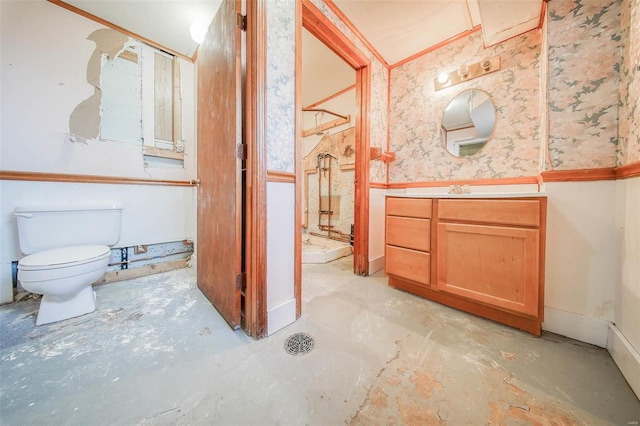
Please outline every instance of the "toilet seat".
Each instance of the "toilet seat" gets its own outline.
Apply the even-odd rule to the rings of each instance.
[[[19,270],[24,271],[37,271],[76,267],[109,258],[110,254],[110,247],[101,245],[93,245],[89,246],[77,246],[54,249],[36,253],[22,258],[18,263]]]

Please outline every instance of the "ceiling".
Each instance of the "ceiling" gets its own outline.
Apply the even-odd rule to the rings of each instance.
[[[423,51],[481,25],[485,45],[492,45],[537,27],[539,23],[543,0],[326,0],[327,4],[348,19],[373,47],[384,61],[391,66]],[[222,0],[51,0],[66,3],[121,27],[131,32],[187,57],[193,57],[199,45],[190,38],[189,28],[193,22],[210,24]],[[307,83],[303,85],[303,104],[308,105],[326,97],[350,85],[354,75],[347,66],[323,45],[305,31],[303,35],[303,75],[314,72],[313,78],[304,78]]]
[[[466,31],[472,30],[476,25],[482,25],[482,33],[485,45],[489,46],[536,28],[539,24],[543,0],[375,0],[371,1],[355,0],[331,0],[339,10],[373,46],[387,63],[392,66],[400,61],[437,45]]]
[[[77,0],[63,0],[68,4],[125,29],[135,34],[152,41],[184,56],[193,57],[199,44],[192,40],[189,29],[192,23],[197,22],[207,27],[211,22],[223,0]]]

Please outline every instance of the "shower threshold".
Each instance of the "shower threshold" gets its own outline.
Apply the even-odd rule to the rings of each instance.
[[[318,264],[327,263],[342,257],[348,256],[352,253],[351,246],[347,243],[313,235],[306,234],[302,234],[302,264]]]

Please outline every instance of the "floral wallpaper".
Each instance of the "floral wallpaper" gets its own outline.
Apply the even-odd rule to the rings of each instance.
[[[621,75],[619,119],[619,147],[617,161],[617,165],[625,165],[633,162],[640,161],[640,71],[637,67],[640,62],[640,0],[627,0],[622,2],[622,14],[621,21],[623,49],[620,71]]]
[[[618,114],[620,78],[619,74],[622,43],[620,27],[621,2],[617,0],[555,0],[548,3],[549,82],[549,153],[553,169],[560,170],[607,167],[615,167],[618,145]]]
[[[267,168],[274,171],[295,172],[295,52],[295,0],[272,0],[267,3],[267,96],[266,103],[267,125]]]
[[[379,147],[386,151],[387,149],[387,135],[388,117],[387,113],[388,93],[388,72],[386,68],[333,12],[324,4],[323,0],[311,0],[333,24],[362,52],[367,56],[371,63],[371,102],[369,108],[370,132],[370,147]],[[370,167],[370,182],[386,182],[386,166],[380,161],[372,161]]]
[[[540,139],[540,103],[539,58],[541,50],[541,31],[534,30],[495,46],[485,49],[479,31],[391,70],[390,150],[396,152],[396,161],[389,164],[389,182],[454,180],[534,176],[539,173]],[[450,100],[462,91],[471,88],[481,89],[488,93],[497,109],[496,124],[493,135],[480,153],[466,159],[457,158],[448,153],[441,142],[440,127],[442,115]],[[441,71],[454,71],[458,65],[475,63],[496,55],[500,55],[501,67],[499,71],[438,91],[434,90],[434,79]]]
[[[295,0],[272,0],[267,3],[267,110],[268,117],[267,134],[267,166],[269,170],[292,172],[295,170],[295,129],[294,125],[295,109]],[[335,15],[321,0],[313,0],[315,5],[371,60],[371,103],[369,112],[370,122],[370,146],[386,149],[387,137],[387,99],[388,73],[385,67]],[[378,161],[371,161],[370,182],[386,182],[386,167]]]

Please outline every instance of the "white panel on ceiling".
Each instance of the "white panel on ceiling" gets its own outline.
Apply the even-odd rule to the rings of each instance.
[[[480,10],[479,9],[478,0],[467,0],[467,3],[469,11],[471,16],[472,22],[474,27],[481,24]]]
[[[398,1],[367,1],[333,0],[337,6],[375,48],[389,64],[393,64],[472,28],[473,25],[466,0],[430,1],[419,0],[415,1],[404,0]]]
[[[482,29],[485,46],[490,46],[501,42],[535,28],[539,25],[542,6],[541,0],[477,0],[480,12],[482,23]]]
[[[193,56],[199,44],[191,39],[189,29],[193,22],[199,22],[208,27],[223,0],[167,0],[159,1],[85,0],[65,0],[66,3],[121,27],[131,32],[148,39],[160,45],[189,57]]]
[[[355,70],[306,30],[303,30],[302,45],[302,101],[303,107],[310,105],[328,97],[344,89],[355,84],[356,75]]]

